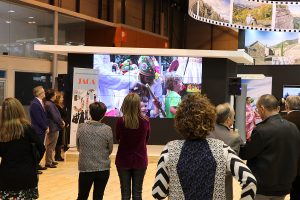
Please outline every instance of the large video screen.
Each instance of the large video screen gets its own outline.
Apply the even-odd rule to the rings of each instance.
[[[245,30],[245,48],[247,53],[255,59],[255,64],[260,65],[279,65],[296,64],[300,64],[300,34],[293,32],[273,32],[263,31],[249,30]]]
[[[122,116],[121,107],[124,99],[127,94],[131,92],[137,93],[141,98],[141,109],[143,114],[152,118],[173,118],[176,112],[176,108],[185,94],[195,92],[201,92],[202,74],[202,58],[188,57],[164,56],[130,55],[103,55],[95,54],[94,59],[93,68],[99,70],[99,81],[98,100],[106,104],[107,108],[106,116],[111,116],[113,117]]]

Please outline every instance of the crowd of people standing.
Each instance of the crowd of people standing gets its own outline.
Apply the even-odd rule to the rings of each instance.
[[[152,194],[155,199],[214,199],[233,199],[232,176],[240,182],[242,190],[241,199],[272,200],[270,199],[283,200],[289,192],[292,200],[299,199],[300,151],[300,135],[299,131],[300,119],[300,96],[290,96],[286,99],[285,106],[287,114],[283,119],[279,113],[278,100],[272,95],[267,94],[260,97],[257,102],[257,113],[263,121],[255,125],[245,144],[239,134],[231,130],[234,121],[235,111],[231,105],[227,103],[221,104],[215,107],[206,96],[198,94],[189,94],[183,97],[176,109],[174,121],[176,131],[182,135],[183,139],[168,142],[161,153],[152,190]],[[27,118],[22,104],[16,98],[6,98],[2,104],[0,126],[0,199],[38,199],[38,175],[42,169],[51,168],[56,168],[58,161],[62,161],[61,152],[64,130],[68,125],[63,104],[62,95],[51,88],[45,92],[43,87],[39,86],[33,89],[34,98],[30,106],[31,123]],[[123,116],[119,117],[115,125],[116,139],[119,144],[115,161],[120,183],[121,196],[123,200],[130,199],[138,200],[142,198],[143,181],[148,166],[147,143],[151,134],[150,122],[144,110],[145,106],[143,101],[137,93],[129,93],[124,99],[121,109]],[[112,128],[103,122],[107,108],[103,102],[95,102],[89,105],[89,112],[91,119],[79,125],[76,136],[76,142],[79,153],[78,168],[79,172],[78,185],[78,200],[88,199],[89,193],[93,185],[93,199],[103,199],[105,188],[109,179],[111,162],[109,157],[113,149],[113,137]],[[39,165],[45,153],[45,167]]]

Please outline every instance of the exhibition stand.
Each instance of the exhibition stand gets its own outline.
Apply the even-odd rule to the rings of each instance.
[[[228,92],[228,77],[237,77],[237,64],[253,64],[253,59],[243,51],[228,51],[206,50],[167,49],[137,48],[100,47],[78,46],[46,45],[35,45],[35,50],[40,51],[65,55],[68,55],[68,77],[67,75],[68,88],[65,88],[66,102],[69,111],[72,109],[71,104],[72,100],[73,76],[74,68],[93,68],[95,54],[116,55],[135,55],[160,56],[179,57],[202,58],[202,74],[201,93],[206,94],[211,100],[214,105],[230,101],[230,96]],[[149,144],[154,145],[163,145],[172,140],[181,138],[174,129],[174,122],[172,118],[150,118],[151,126],[151,134]],[[112,127],[114,133],[115,124],[117,117],[106,117],[104,122]]]

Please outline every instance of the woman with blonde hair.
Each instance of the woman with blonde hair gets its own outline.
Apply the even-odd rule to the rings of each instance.
[[[148,165],[147,152],[146,145],[148,141],[150,133],[150,124],[148,119],[142,116],[141,112],[140,103],[140,98],[137,94],[133,93],[129,93],[124,99],[121,109],[123,116],[117,120],[116,127],[116,138],[119,143],[116,159],[115,163],[117,168],[120,181],[121,188],[121,192],[122,200],[129,200],[132,193],[132,199],[137,200],[142,198],[142,188],[144,176]]]
[[[0,127],[0,155],[1,159],[0,164],[0,199],[38,199],[38,188],[37,165],[43,156],[45,148],[35,131],[30,125],[30,122],[26,119],[26,115],[23,107],[17,99],[13,98],[6,98],[2,105]]]

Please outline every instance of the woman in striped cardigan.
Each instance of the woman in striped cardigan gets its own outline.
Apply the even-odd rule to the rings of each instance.
[[[155,199],[163,199],[168,196],[170,200],[177,199],[192,199],[215,200],[222,200],[226,199],[225,194],[225,179],[226,171],[230,171],[235,178],[239,181],[242,187],[241,199],[246,200],[250,200],[254,199],[256,192],[256,180],[249,169],[230,147],[225,144],[222,141],[210,138],[206,138],[210,131],[213,131],[216,117],[216,113],[215,108],[206,97],[199,95],[187,95],[178,107],[175,117],[175,129],[186,139],[172,141],[167,144],[161,154],[158,164],[155,182],[152,190],[152,194]]]

